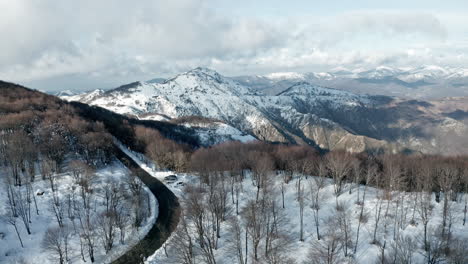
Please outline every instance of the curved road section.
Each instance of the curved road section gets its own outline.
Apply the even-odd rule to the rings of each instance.
[[[111,263],[116,264],[143,263],[145,259],[153,254],[158,249],[162,246],[176,228],[179,220],[181,208],[177,197],[160,181],[149,174],[144,170],[130,157],[116,146],[117,150],[116,155],[119,160],[136,174],[155,196],[159,203],[159,213],[155,224],[141,241],[119,258]]]

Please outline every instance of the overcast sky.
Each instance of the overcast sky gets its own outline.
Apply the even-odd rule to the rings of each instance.
[[[339,1],[291,0],[168,0],[164,1],[152,0],[125,1],[113,0],[0,0],[0,79],[21,83],[33,88],[48,90],[110,88],[128,82],[169,76],[199,66],[212,68],[227,76],[285,71],[326,71],[337,67],[358,68],[370,68],[381,65],[403,67],[427,64],[455,67],[468,67],[468,0],[394,0],[390,1],[370,0]]]

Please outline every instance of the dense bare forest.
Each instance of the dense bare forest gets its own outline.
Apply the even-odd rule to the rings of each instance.
[[[466,263],[466,224],[468,181],[468,161],[466,157],[449,157],[414,155],[387,155],[353,154],[338,151],[321,154],[309,147],[276,145],[261,143],[244,144],[235,142],[197,150],[190,157],[188,171],[195,172],[196,179],[188,182],[182,194],[184,214],[173,240],[166,244],[164,254],[158,260],[176,263],[218,263],[228,260],[234,263],[400,263]]]

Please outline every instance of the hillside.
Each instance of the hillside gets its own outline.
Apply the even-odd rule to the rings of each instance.
[[[405,100],[393,97],[365,95],[314,85],[304,81],[295,83],[278,93],[273,95],[242,85],[209,69],[198,68],[181,74],[160,83],[137,82],[103,92],[93,92],[73,97],[63,96],[68,100],[76,100],[103,107],[118,113],[137,116],[141,119],[166,120],[189,116],[199,116],[218,120],[258,139],[273,142],[284,142],[313,145],[323,149],[343,149],[356,152],[382,150],[394,152],[405,151],[454,154],[467,152],[466,138],[467,125],[445,112],[432,111],[433,104],[425,101]]]
[[[168,171],[156,171],[146,166],[147,171],[154,177],[164,180],[181,201],[184,211],[177,230],[161,249],[148,259],[148,263],[318,263],[342,264],[347,263],[466,263],[468,259],[465,253],[468,248],[466,222],[467,189],[466,159],[451,159],[438,157],[394,156],[371,156],[331,153],[317,159],[313,154],[305,157],[298,155],[300,151],[270,148],[255,148],[251,145],[229,144],[195,152],[194,171],[190,173],[175,173]],[[141,155],[134,153],[133,158],[141,163]],[[218,157],[218,162],[202,162],[213,158]],[[222,159],[226,154],[228,163]],[[275,167],[284,163],[286,167]]]
[[[79,263],[92,262],[109,263],[127,251],[151,229],[158,215],[158,202],[137,176],[115,158],[116,150],[113,143],[113,136],[121,137],[136,146],[137,137],[134,132],[123,137],[116,128],[130,132],[137,128],[125,122],[125,118],[114,114],[101,116],[100,120],[89,118],[90,112],[99,113],[98,109],[69,103],[53,96],[10,83],[0,82],[0,220],[0,263]]]

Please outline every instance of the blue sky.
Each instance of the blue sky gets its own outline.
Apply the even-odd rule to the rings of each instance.
[[[22,83],[34,88],[48,90],[108,88],[132,81],[164,77],[200,66],[212,68],[227,76],[285,71],[327,71],[337,67],[356,68],[370,68],[382,65],[396,67],[411,67],[430,64],[451,67],[468,67],[468,1],[405,0],[379,1],[360,0],[354,1],[334,1],[224,0],[141,0],[137,1],[117,0],[86,0],[74,1],[52,0],[0,0],[0,10],[6,10],[0,17],[0,32],[8,39],[0,42],[0,79]]]

